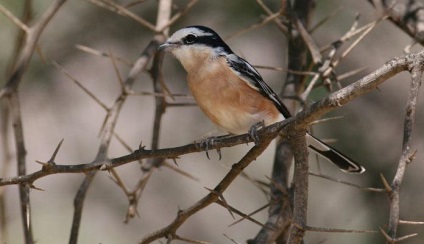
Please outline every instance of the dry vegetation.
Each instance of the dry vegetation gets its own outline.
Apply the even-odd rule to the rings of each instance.
[[[36,1],[26,0],[13,3],[0,0],[0,27],[2,31],[0,57],[2,77],[0,95],[0,243],[147,243],[159,241],[197,243],[371,243],[421,243],[423,236],[422,183],[424,134],[422,102],[418,95],[424,68],[424,4],[417,0],[320,1],[306,0],[284,1],[243,1],[153,0],[123,1],[112,0]],[[184,81],[184,73],[178,63],[155,50],[165,40],[171,31],[192,24],[207,25],[220,32],[232,48],[258,67],[266,80],[283,98],[295,117],[259,130],[260,143],[254,146],[248,135],[235,136],[216,141],[206,157],[200,144],[192,141],[203,139],[213,127],[194,105]],[[368,170],[364,175],[346,175],[309,155],[305,143],[305,130],[316,132],[327,129],[337,140],[335,147],[361,162]],[[222,161],[212,150],[222,151]]]

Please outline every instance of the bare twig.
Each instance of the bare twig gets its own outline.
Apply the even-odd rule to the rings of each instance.
[[[278,11],[278,13],[275,13],[267,17],[258,23],[252,25],[240,30],[225,37],[225,41],[226,39],[227,41],[235,37],[250,31],[265,25],[271,21],[272,21],[279,17],[281,15]]]
[[[408,235],[397,238],[394,238],[390,237],[380,226],[380,231],[383,235],[388,243],[396,243],[410,238],[414,237],[418,235],[419,234],[415,233]]]
[[[378,231],[374,230],[354,230],[342,229],[330,228],[314,227],[308,226],[304,229],[308,231],[319,232],[324,232],[341,233],[378,233]]]
[[[378,9],[379,11],[389,15],[390,22],[392,22],[416,41],[424,45],[424,5],[422,1],[415,0],[405,1],[401,1],[383,0],[379,1],[380,3],[376,5],[374,2],[376,0],[366,0]]]
[[[154,32],[156,32],[156,30],[155,26],[143,18],[135,14],[129,10],[122,6],[115,3],[111,0],[86,0],[100,7],[102,7],[111,11],[129,18],[132,19],[141,25],[149,29]]]
[[[229,225],[230,226],[228,227],[233,226],[241,222],[246,219],[247,219],[259,225],[264,228],[272,229],[265,225],[264,225],[257,221],[251,218],[251,216],[267,208],[271,205],[271,203],[268,203],[263,206],[248,214],[245,214],[232,207],[231,206],[231,211],[233,211],[243,217]],[[219,203],[220,205],[224,205],[218,201],[217,203]],[[272,204],[276,204],[277,203],[272,203]]]
[[[0,6],[0,12],[4,14],[5,16],[26,33],[30,32],[29,31],[29,29],[26,24],[25,24],[18,19],[20,18],[15,17],[10,11],[1,5]]]
[[[76,48],[84,52],[98,56],[107,57],[109,57],[109,53],[103,52],[100,51],[83,45],[76,45]],[[115,57],[116,60],[121,62],[130,67],[133,65],[132,63],[124,59],[119,57]]]
[[[70,79],[82,90],[91,98],[101,107],[106,111],[110,110],[109,109],[98,97],[87,88],[79,81],[68,72],[61,66],[57,63],[55,62],[51,63],[60,71],[66,76]]]
[[[191,0],[184,8],[174,15],[172,17],[165,25],[162,25],[159,31],[160,32],[166,31],[164,30],[168,28],[182,17],[186,15],[197,3],[200,0]]]
[[[125,102],[127,95],[124,93],[119,95],[110,109],[107,109],[108,112],[103,126],[102,133],[101,143],[96,157],[95,162],[100,162],[103,164],[106,159],[107,161],[107,153],[109,145],[113,135],[116,122],[124,102]],[[83,204],[84,202],[86,193],[90,186],[96,171],[92,171],[87,174],[87,176],[81,185],[74,201],[74,215],[70,238],[70,243],[77,243],[78,236]],[[158,41],[152,41],[146,48],[139,59],[135,62],[133,67],[130,71],[128,76],[124,83],[125,89],[130,88],[134,82],[135,78],[147,64],[148,59],[152,56],[158,44]]]
[[[12,156],[11,151],[11,147],[9,142],[10,134],[8,128],[10,121],[10,112],[2,102],[0,105],[0,133],[2,140],[0,140],[1,148],[3,152],[1,159],[3,163],[1,169],[0,173],[0,177],[5,177],[10,169]],[[8,238],[7,224],[6,213],[6,204],[5,188],[0,188],[0,243],[5,243]]]
[[[125,80],[122,84],[122,89],[123,93],[118,96],[110,109],[107,109],[107,114],[102,127],[102,136],[100,146],[96,158],[94,162],[101,162],[102,166],[99,167],[105,166],[104,162],[108,159],[107,153],[110,142],[114,133],[115,126],[122,107],[128,95],[126,91],[131,88],[138,74],[143,70],[144,70],[149,60],[156,51],[157,46],[164,40],[164,36],[158,36],[151,41],[138,59],[134,64]],[[79,229],[82,213],[83,204],[85,199],[86,192],[87,192],[96,173],[96,171],[92,171],[87,174],[87,176],[81,185],[78,192],[75,197],[74,202],[74,214],[69,243],[77,243]],[[118,9],[123,8],[120,5]],[[157,10],[161,12],[161,9]],[[106,167],[107,170],[110,167]],[[124,12],[127,13],[126,9]]]
[[[56,0],[51,4],[36,23],[36,24],[30,27],[27,33],[25,41],[25,45],[20,53],[15,66],[11,75],[6,84],[0,91],[0,97],[7,96],[17,89],[21,81],[22,77],[26,70],[28,66],[30,60],[35,49],[37,42],[43,31],[51,19],[56,13],[59,9],[67,0]]]
[[[399,220],[399,224],[412,225],[424,225],[424,222],[422,221],[413,221]]]
[[[375,71],[346,87],[333,93],[327,97],[314,103],[309,107],[301,111],[294,117],[267,127],[258,131],[259,137],[276,137],[278,133],[284,136],[291,127],[306,126],[311,123],[324,114],[337,108],[350,101],[375,89],[386,80],[403,71],[408,70],[411,64],[424,65],[424,50],[416,54],[412,54],[401,58],[395,58],[387,62]],[[116,167],[131,162],[142,159],[159,157],[164,158],[175,158],[184,154],[203,151],[197,144],[189,144],[189,145],[173,148],[153,150],[148,150],[141,148],[133,153],[110,160],[110,167]],[[54,171],[50,172],[39,171],[23,176],[4,178],[0,179],[0,186],[7,185],[19,184],[27,182],[32,182],[47,175],[61,173],[81,173],[99,169],[105,163],[94,161],[88,164],[56,165]],[[225,139],[217,140],[210,149],[218,149],[224,147],[228,147],[249,142],[253,140],[246,134],[234,136]],[[286,128],[288,124],[291,124],[290,128]]]
[[[18,88],[23,76],[27,69],[38,41],[44,29],[55,14],[66,0],[56,0],[49,6],[35,24],[29,28],[21,22],[9,12],[1,11],[4,13],[22,28],[26,33],[24,42],[17,42],[22,48],[16,58],[16,62],[12,68],[12,72],[5,85],[0,91],[0,98],[5,97],[9,100],[9,107],[12,120],[16,147],[18,175],[26,175],[26,151],[25,146],[20,104],[18,92]],[[31,184],[25,183],[21,183],[19,189],[20,201],[22,222],[25,242],[32,244],[34,241],[32,230],[32,220],[30,198],[30,190]]]
[[[240,174],[242,170],[250,164],[259,155],[267,148],[271,140],[267,139],[267,140],[261,142],[255,146],[237,163],[233,165],[231,169],[227,174],[215,188],[208,194],[200,200],[188,208],[184,210],[179,211],[176,218],[167,226],[157,231],[147,235],[142,239],[140,243],[149,243],[158,239],[163,238],[169,235],[174,235],[180,226],[191,216],[202,209],[219,199],[219,195],[223,193],[236,177]]]
[[[319,49],[317,45],[313,39],[311,35],[310,36],[308,32],[306,29],[300,19],[296,18],[294,19],[295,23],[294,23],[296,27],[303,39],[303,40],[307,46],[312,57],[313,61],[314,64],[318,64],[322,62],[322,56]]]
[[[402,184],[407,165],[414,159],[415,151],[412,150],[412,134],[415,123],[415,116],[418,94],[420,85],[421,85],[424,67],[422,64],[414,63],[411,67],[411,73],[412,77],[411,86],[406,108],[406,112],[404,124],[404,133],[402,147],[402,153],[399,162],[397,171],[391,185],[392,193],[391,191],[390,213],[388,229],[388,234],[391,239],[395,239],[400,216],[400,188]],[[391,241],[387,242],[391,244]]]
[[[280,30],[280,31],[286,35],[288,34],[288,30],[286,26],[284,24],[283,25],[279,19],[274,19],[273,21]],[[256,1],[258,4],[268,15],[269,16],[273,15],[273,13],[265,4],[262,0],[256,0]],[[284,12],[282,7],[279,12],[281,16],[285,16],[284,15],[283,11]],[[283,3],[282,5],[283,7]]]
[[[26,152],[24,140],[24,136],[23,129],[19,98],[17,92],[13,92],[9,97],[11,116],[14,130],[15,142],[17,158],[17,163],[18,175],[26,175]],[[19,189],[20,203],[21,209],[21,215],[22,219],[25,242],[28,243],[33,243],[34,241],[32,230],[32,219],[30,199],[30,184],[26,183],[21,183]]]
[[[312,173],[310,172],[309,174],[314,176],[329,180],[339,183],[357,188],[365,191],[376,192],[386,192],[386,190],[384,189],[379,188],[367,187],[359,186],[359,185],[344,181],[328,176],[325,175]]]

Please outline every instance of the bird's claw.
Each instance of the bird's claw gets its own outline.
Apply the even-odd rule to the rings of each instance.
[[[258,132],[259,129],[265,127],[265,125],[263,121],[256,123],[249,128],[248,134],[254,142],[256,146],[257,145],[258,145],[260,141],[259,137],[257,132]]]
[[[210,160],[209,151],[213,146],[215,141],[218,138],[216,137],[208,137],[210,138],[203,139],[199,141],[199,147],[202,148],[205,152],[208,159]],[[216,150],[219,156],[219,160],[221,160],[222,156],[221,154],[221,150],[218,148]]]

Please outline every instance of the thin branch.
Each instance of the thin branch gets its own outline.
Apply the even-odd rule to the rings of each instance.
[[[84,52],[98,56],[110,58],[110,57],[109,53],[102,52],[98,50],[82,45],[77,44],[76,47],[78,49]],[[133,65],[132,63],[124,59],[119,57],[115,57],[115,60],[119,61],[130,67]]]
[[[30,27],[27,33],[25,41],[25,45],[20,53],[13,71],[10,77],[4,87],[0,91],[0,98],[6,96],[10,95],[13,91],[17,90],[18,87],[31,59],[37,43],[44,29],[52,18],[66,1],[67,0],[56,0],[51,4],[36,23],[34,26]]]
[[[267,208],[271,205],[271,203],[268,203],[263,206],[248,214],[245,214],[239,211],[239,212],[236,213],[239,214],[242,218],[236,221],[229,225],[229,227],[233,226],[241,222],[246,219],[247,219],[259,225],[264,228],[270,228],[266,226],[251,218],[251,216]],[[237,209],[231,208],[231,211],[233,211]],[[272,203],[272,204],[276,204],[277,203]],[[218,204],[222,205],[221,203]]]
[[[365,31],[361,33],[361,35],[346,49],[338,59],[333,62],[333,67],[336,67],[341,61],[344,58],[350,53],[357,44],[367,36],[382,20],[386,19],[386,16],[384,16],[371,23],[369,27],[365,29]]]
[[[273,20],[273,21],[283,34],[287,35],[288,34],[288,30],[286,26],[283,24],[282,24],[280,20],[276,19]],[[269,16],[273,15],[273,12],[267,7],[265,3],[263,3],[263,0],[256,0],[256,1],[258,4],[268,15]],[[280,15],[283,16],[284,16],[284,12],[283,7],[279,10]],[[284,6],[283,3],[282,6]]]
[[[271,140],[267,139],[267,140],[261,142],[255,146],[237,163],[233,165],[231,169],[227,174],[213,190],[213,191],[208,194],[200,200],[191,206],[184,210],[179,211],[176,218],[167,226],[157,231],[147,235],[142,239],[140,243],[149,243],[169,235],[174,235],[180,226],[191,216],[212,203],[217,201],[219,197],[228,187],[233,181],[242,171],[246,167],[262,153],[268,146]]]
[[[360,186],[356,184],[344,181],[328,176],[325,175],[312,173],[310,172],[309,174],[313,176],[314,176],[332,181],[339,183],[357,188],[361,190],[373,192],[386,192],[386,190],[381,188],[377,188],[367,187]]]
[[[16,153],[17,159],[17,170],[18,175],[26,175],[26,154],[27,154],[24,141],[24,137],[23,126],[22,122],[20,101],[16,90],[9,97],[10,108],[14,134],[15,138]],[[21,210],[21,215],[23,227],[24,237],[26,243],[33,243],[34,241],[32,230],[32,219],[30,199],[30,188],[28,183],[21,183],[19,187],[20,204]]]
[[[0,133],[2,140],[0,140],[1,149],[0,149],[3,153],[0,160],[2,160],[2,165],[0,173],[1,179],[7,175],[12,164],[12,150],[10,144],[10,134],[8,129],[10,121],[10,110],[7,109],[5,104],[1,103],[0,106]],[[7,222],[6,209],[6,196],[5,192],[6,188],[0,188],[0,243],[6,243],[6,240],[8,240]]]
[[[417,107],[418,94],[422,79],[424,67],[422,63],[414,63],[411,67],[411,75],[412,77],[411,86],[407,102],[404,126],[404,133],[402,147],[402,153],[399,162],[396,174],[391,185],[392,193],[391,191],[390,213],[388,229],[387,233],[392,239],[396,239],[397,228],[399,223],[400,209],[400,188],[402,184],[407,165],[414,159],[415,151],[412,150],[412,134],[415,123],[416,105]]]
[[[110,143],[113,136],[116,123],[123,105],[128,95],[125,92],[131,88],[136,78],[141,71],[144,70],[148,62],[156,51],[157,47],[165,38],[163,35],[158,35],[151,41],[134,64],[123,84],[123,93],[117,97],[112,107],[109,109],[102,126],[102,136],[100,146],[96,158],[93,162],[100,162],[104,163],[108,158],[107,154]],[[80,223],[81,222],[82,210],[86,194],[96,174],[96,170],[89,172],[80,187],[74,199],[74,213],[69,242],[71,244],[77,243]],[[97,168],[104,168],[103,164],[102,166]],[[162,11],[159,8],[158,12]],[[110,167],[104,167],[107,169]]]
[[[366,0],[369,2],[381,12],[389,15],[389,20],[397,26],[417,42],[424,46],[424,5],[422,1],[413,0],[407,1],[391,1],[383,0],[377,5],[373,4],[375,0]]]
[[[87,88],[80,82],[75,78],[61,66],[57,63],[55,62],[51,63],[60,71],[71,80],[81,89],[91,98],[100,106],[106,111],[110,110],[109,109],[98,97]]]
[[[12,13],[7,9],[0,4],[0,12],[4,14],[8,19],[16,25],[22,30],[26,33],[30,32],[29,31],[29,28],[22,22]]]
[[[166,28],[168,28],[177,21],[181,18],[185,16],[198,2],[200,0],[191,0],[185,7],[173,16],[172,17],[165,25],[160,28],[159,32],[163,32]]]
[[[9,107],[11,115],[15,140],[17,159],[17,163],[18,175],[26,175],[26,153],[22,120],[21,114],[21,110],[18,92],[18,88],[23,76],[27,69],[38,41],[44,29],[51,19],[57,12],[62,5],[67,0],[56,0],[49,6],[35,24],[29,28],[21,27],[26,31],[25,39],[19,54],[17,54],[16,62],[12,68],[11,74],[3,88],[0,91],[0,98],[7,97],[10,105]],[[32,219],[30,199],[30,189],[31,185],[27,183],[24,183],[19,186],[20,203],[24,237],[25,243],[34,243],[34,240],[32,230]],[[8,16],[16,24],[17,19],[13,18],[13,14]]]
[[[413,221],[399,220],[399,224],[412,225],[424,225],[424,221]]]
[[[397,238],[394,238],[390,237],[380,226],[380,231],[383,235],[385,238],[387,242],[393,244],[410,238],[414,237],[418,235],[419,234],[415,233],[408,235]]]
[[[304,229],[308,231],[319,232],[323,232],[340,233],[378,233],[378,231],[374,230],[354,230],[342,229],[330,228],[314,227],[308,226],[304,228]]]
[[[342,7],[338,7],[337,9],[330,13],[322,19],[315,24],[315,25],[310,28],[309,28],[308,32],[311,33],[312,33],[320,27],[326,22],[332,18],[344,8]]]
[[[229,35],[224,38],[227,41],[235,37],[243,34],[247,32],[251,31],[255,29],[263,26],[274,20],[280,16],[281,15],[278,11],[278,13],[275,13],[267,17],[260,22],[247,27]]]
[[[308,48],[312,57],[313,61],[314,64],[318,64],[322,63],[322,56],[319,49],[317,45],[313,39],[311,35],[310,36],[308,32],[306,29],[300,19],[296,18],[294,19],[295,23],[294,23],[296,27],[303,39],[303,40]]]
[[[118,14],[129,18],[132,19],[141,25],[149,29],[154,32],[157,32],[156,27],[143,18],[135,14],[129,10],[124,7],[117,4],[110,0],[86,0],[100,7],[102,7]]]
[[[324,114],[333,110],[375,89],[388,79],[401,72],[409,69],[410,65],[424,65],[424,49],[423,51],[400,58],[395,58],[387,62],[375,71],[346,87],[331,94],[327,97],[314,103],[300,112],[295,116],[286,120],[264,128],[258,131],[258,136],[263,137],[270,137],[274,138],[279,134],[283,136],[287,134],[287,130],[297,129],[305,127]],[[131,162],[147,158],[175,158],[184,154],[204,151],[198,144],[189,144],[184,146],[179,147],[154,150],[148,150],[142,147],[137,150],[133,153],[109,160],[111,161],[108,167],[116,167]],[[56,165],[54,171],[48,172],[38,171],[24,176],[10,177],[0,179],[0,186],[18,184],[34,181],[47,175],[61,173],[81,173],[99,169],[105,162],[94,161],[86,164]],[[212,150],[252,142],[252,139],[246,134],[240,135],[218,140],[209,148]]]

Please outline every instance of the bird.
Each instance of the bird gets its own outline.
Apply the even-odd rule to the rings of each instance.
[[[187,82],[190,90],[196,102],[205,115],[216,125],[231,134],[238,135],[253,131],[259,125],[267,126],[291,117],[290,113],[279,97],[264,81],[261,75],[249,62],[235,54],[216,32],[209,27],[197,25],[193,25],[177,30],[162,44],[158,46],[158,50],[172,53],[179,61],[187,73]],[[337,166],[343,171],[349,173],[364,173],[365,168],[337,150],[307,132],[306,137],[308,147]]]

